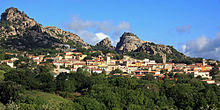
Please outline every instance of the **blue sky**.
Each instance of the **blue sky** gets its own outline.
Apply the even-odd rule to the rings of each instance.
[[[179,50],[190,56],[220,59],[220,43],[216,42],[220,40],[220,18],[220,0],[39,0],[35,1],[31,0],[0,0],[0,12],[2,13],[6,9],[12,6],[15,7],[24,12],[41,24],[45,26],[56,26],[62,29],[74,32],[80,35],[88,43],[94,44],[103,38],[108,36],[113,42],[115,44],[120,36],[124,31],[130,31],[134,33],[143,40],[156,42],[161,44],[172,45]],[[75,25],[73,24],[79,22],[82,24]]]

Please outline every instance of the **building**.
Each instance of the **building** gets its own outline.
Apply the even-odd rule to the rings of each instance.
[[[209,75],[209,71],[195,71],[192,73],[194,76],[195,77],[202,76],[200,77],[210,79],[213,78]]]

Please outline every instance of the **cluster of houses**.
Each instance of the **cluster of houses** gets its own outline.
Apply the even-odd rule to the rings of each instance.
[[[77,71],[78,68],[86,67],[90,72],[102,73],[104,71],[108,74],[112,71],[116,69],[118,69],[122,70],[124,74],[112,74],[114,75],[118,75],[135,77],[139,78],[143,77],[147,74],[152,74],[156,79],[160,79],[164,77],[164,73],[161,73],[161,70],[166,70],[167,72],[187,74],[191,74],[195,77],[201,76],[206,82],[211,84],[215,82],[210,75],[210,71],[214,67],[207,64],[205,59],[202,63],[190,64],[192,65],[183,64],[167,63],[165,62],[161,63],[157,63],[153,60],[146,59],[142,60],[140,60],[134,59],[128,56],[124,56],[124,58],[119,60],[113,59],[113,54],[109,53],[105,55],[101,55],[97,57],[93,57],[93,58],[89,60],[84,59],[88,56],[80,52],[76,52],[68,51],[66,52],[57,54],[57,56],[53,57],[48,57],[44,55],[42,55],[36,56],[28,54],[26,56],[31,59],[39,65],[43,65],[43,62],[47,62],[48,61],[57,67],[54,70],[55,76],[63,72],[71,73],[69,72],[72,71]],[[19,60],[17,58],[13,58],[9,60],[4,60],[0,62],[6,62],[9,66],[14,67],[13,61]]]

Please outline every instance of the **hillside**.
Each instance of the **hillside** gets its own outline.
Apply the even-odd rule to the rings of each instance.
[[[139,37],[134,34],[129,32],[125,32],[120,38],[120,40],[117,44],[115,49],[118,53],[125,54],[132,56],[133,58],[142,59],[147,58],[155,60],[158,62],[167,62],[184,63],[199,62],[202,60],[199,58],[191,58],[187,56],[186,56],[182,53],[177,51],[173,46],[164,45],[160,44],[154,44],[156,43],[141,40]]]
[[[35,90],[33,90],[31,91],[26,90],[20,95],[19,104],[17,104],[17,108],[20,109],[34,110],[41,109],[71,109],[76,110],[80,108],[80,106],[78,104],[74,103],[70,100],[69,100],[57,95],[44,92],[42,92]]]
[[[49,26],[45,27],[38,23],[23,12],[20,11],[16,8],[11,7],[11,8],[6,9],[4,13],[2,13],[1,17],[0,26],[0,30],[1,46],[5,48],[12,49],[22,50],[26,50],[38,48],[54,48],[59,47],[64,45],[62,44],[70,43],[76,45],[80,45],[86,48],[87,48],[91,47],[81,39],[78,35],[65,31],[62,30],[56,27],[51,27]]]

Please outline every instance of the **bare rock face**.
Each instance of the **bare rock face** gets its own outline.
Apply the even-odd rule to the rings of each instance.
[[[54,26],[53,27],[49,26],[48,26],[44,28],[44,31],[51,36],[52,36],[57,39],[61,40],[63,42],[68,42],[70,40],[75,42],[75,43],[80,45],[85,48],[90,48],[90,46],[81,39],[78,35],[71,33],[67,31],[64,31]]]
[[[132,33],[126,32],[120,37],[120,41],[117,43],[116,47],[116,51],[120,53],[127,53],[135,50],[141,46],[145,41],[140,40],[137,36]]]
[[[0,38],[5,40],[3,41],[6,41],[1,45],[4,47],[8,47],[12,49],[16,49],[37,48],[45,48],[56,47],[61,44],[65,43],[71,40],[73,42],[76,44],[80,44],[84,47],[89,48],[90,46],[81,39],[78,35],[65,31],[62,30],[56,27],[44,27],[40,24],[39,24],[33,19],[29,17],[23,12],[21,12],[16,8],[11,7],[11,8],[6,9],[4,13],[3,12],[1,16],[0,27]]]
[[[137,52],[143,52],[148,53],[153,55],[160,54],[162,56],[165,52],[171,54],[172,54],[172,51],[170,47],[168,46],[163,45],[159,44],[154,44],[156,43],[141,40],[135,35],[132,33],[127,33],[125,32],[120,38],[120,40],[117,45],[116,47],[116,51],[120,53]]]
[[[154,44],[156,43],[141,40],[135,35],[132,33],[125,32],[120,38],[120,41],[117,43],[116,48],[115,50],[119,53],[123,54],[127,54],[131,52],[140,53],[138,52],[143,52],[147,54],[152,57],[154,56],[158,57],[159,55],[162,59],[166,60],[166,58],[166,56],[170,57],[167,60],[171,61],[175,58],[182,57],[180,58],[185,58],[187,57],[183,54],[179,52],[171,46],[168,46],[160,44]],[[167,61],[163,61],[165,62]]]
[[[0,31],[1,31],[0,35],[1,37],[5,37],[8,38],[9,36],[22,35],[23,35],[26,28],[29,28],[34,26],[37,25],[36,21],[35,21],[27,16],[24,12],[20,12],[17,8],[10,7],[12,8],[8,8],[3,14],[2,12],[1,18]]]
[[[107,47],[105,48],[112,49],[113,51],[114,48],[111,43],[110,39],[108,38],[106,38],[100,41],[100,42],[96,44],[96,46]]]
[[[152,55],[160,54],[158,55],[162,56],[165,56],[165,54],[172,54],[172,52],[171,47],[170,47],[163,45],[159,44],[155,44],[151,42],[145,42],[147,43],[143,43],[140,47],[135,50],[135,52],[143,52],[148,53]]]

